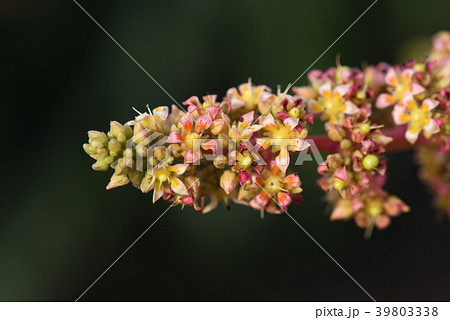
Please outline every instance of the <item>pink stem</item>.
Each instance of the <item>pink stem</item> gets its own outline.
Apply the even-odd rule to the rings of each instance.
[[[438,142],[427,139],[421,135],[414,145],[410,144],[405,138],[406,126],[399,126],[394,129],[390,129],[382,130],[383,134],[393,138],[393,141],[385,147],[387,152],[410,150],[419,145],[438,145]],[[330,153],[334,153],[338,152],[340,147],[340,143],[330,140],[327,135],[318,135],[316,136],[309,136],[308,138],[313,140],[316,146],[320,152]]]

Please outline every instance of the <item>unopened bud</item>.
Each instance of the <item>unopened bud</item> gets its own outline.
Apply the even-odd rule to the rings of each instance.
[[[328,155],[327,160],[327,164],[330,171],[334,171],[339,168],[341,167],[343,160],[342,156],[338,153],[336,154],[334,154]]]
[[[341,139],[340,145],[341,149],[345,149],[343,150],[350,148],[352,146],[352,142],[348,139],[343,139],[342,141]]]
[[[154,157],[159,161],[161,161],[165,159],[166,157],[166,150],[167,150],[165,146],[159,146],[161,147],[157,147],[154,151]]]
[[[110,132],[113,137],[117,137],[119,134],[123,134],[125,133],[125,129],[124,129],[123,125],[116,121],[111,121],[110,124]]]
[[[227,125],[224,120],[221,119],[213,121],[210,127],[210,130],[213,135],[216,135],[222,132],[226,129]]]
[[[151,191],[154,187],[153,175],[152,175],[151,171],[148,171],[144,176],[140,184],[140,188],[143,193],[147,193]],[[152,182],[153,180],[153,184]]]
[[[174,158],[177,158],[181,157],[182,149],[180,145],[176,144],[171,144],[169,148],[170,148],[171,153]]]
[[[232,191],[236,188],[238,181],[238,176],[233,172],[229,170],[226,170],[222,175],[220,179],[220,185],[227,195],[231,194]]]
[[[289,117],[298,118],[300,116],[300,112],[299,108],[293,107],[295,108],[292,108],[289,112]]]
[[[370,125],[367,123],[362,124],[359,128],[359,132],[364,136],[366,136],[370,133],[371,129]]]
[[[115,153],[116,155],[121,151],[122,147],[120,143],[117,139],[111,139],[108,144],[108,148],[111,153]]]
[[[371,200],[367,202],[366,206],[366,210],[369,215],[373,217],[379,216],[382,213],[383,209],[382,202],[379,200]]]
[[[130,179],[127,174],[120,174],[118,175],[114,174],[111,178],[110,182],[109,183],[106,188],[107,190],[128,184],[130,180]]]
[[[213,163],[216,168],[221,169],[225,168],[227,166],[228,162],[228,158],[224,155],[219,155],[214,159]]]
[[[379,160],[377,156],[370,154],[366,156],[365,156],[363,160],[363,167],[367,170],[372,170],[378,167],[379,164]]]
[[[332,123],[332,124],[329,125],[328,136],[331,140],[336,141],[341,141],[346,135],[346,133],[343,127],[340,126]]]

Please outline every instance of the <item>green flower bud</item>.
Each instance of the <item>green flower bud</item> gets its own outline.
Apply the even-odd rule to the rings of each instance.
[[[133,135],[133,129],[128,125],[124,125],[124,129],[125,133],[124,131],[125,134],[127,139],[130,139]]]
[[[118,137],[119,134],[125,134],[125,130],[123,126],[123,125],[116,121],[111,121],[110,124],[110,132],[113,137]]]
[[[345,188],[348,184],[342,180],[337,178],[333,178],[333,185],[334,189],[339,190],[341,190]]]
[[[91,143],[95,141],[99,141],[103,144],[106,145],[108,141],[108,139],[105,133],[93,130],[92,130],[88,132],[89,142],[90,143]]]
[[[109,168],[109,164],[106,163],[102,157],[101,159],[99,159],[92,165],[92,169],[98,171],[105,171]]]
[[[359,128],[359,132],[364,136],[366,136],[370,133],[371,129],[370,125],[367,123],[362,124]]]
[[[379,160],[377,156],[371,154],[366,156],[365,156],[363,160],[363,167],[367,170],[372,170],[378,167],[379,163]]]
[[[120,143],[117,139],[111,139],[108,144],[108,148],[110,152],[119,153],[121,151],[122,147]]]
[[[378,216],[382,213],[383,209],[382,202],[378,200],[372,200],[367,202],[366,207],[367,212],[370,216],[374,217]]]
[[[128,184],[130,182],[130,178],[128,174],[122,173],[124,174],[117,174],[115,173],[111,178],[111,179],[109,183],[106,188],[107,190]]]
[[[140,186],[140,188],[143,193],[147,193],[154,189],[154,183],[152,184],[153,179],[153,175],[151,171],[148,171],[142,179]]]
[[[366,94],[365,90],[362,90],[358,92],[357,91],[356,98],[360,100],[364,100],[366,98]]]
[[[340,143],[341,150],[342,149],[347,149],[351,147],[352,146],[352,142],[348,139],[343,139]]]
[[[117,139],[123,146],[126,143],[127,139],[126,135],[124,133],[120,133],[117,135]]]
[[[111,156],[107,156],[103,158],[102,158],[104,162],[108,165],[109,165],[114,162],[114,158]]]
[[[299,109],[294,107],[294,108],[291,109],[288,114],[289,114],[289,117],[298,118],[300,114],[300,110]]]

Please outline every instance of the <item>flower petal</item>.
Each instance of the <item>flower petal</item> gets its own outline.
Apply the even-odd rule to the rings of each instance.
[[[185,132],[190,133],[192,132],[193,124],[193,119],[188,116],[186,116],[181,119],[180,120],[181,125],[182,125]]]
[[[245,100],[241,100],[237,98],[233,97],[230,101],[231,105],[231,110],[236,110],[242,107],[246,102]]]
[[[394,108],[392,112],[392,116],[395,123],[399,125],[399,124],[403,124],[408,122],[408,117],[406,113],[406,109],[403,105],[399,104],[397,104]]]
[[[253,133],[260,130],[261,129],[265,127],[261,125],[252,125],[246,129],[240,134],[240,138],[243,139],[250,139]]]
[[[422,106],[425,110],[426,111],[430,111],[434,109],[435,107],[439,105],[439,102],[433,99],[429,98],[423,101]]]
[[[270,139],[268,138],[257,138],[256,141],[256,143],[262,147],[264,149],[268,148],[270,145]]]
[[[195,111],[197,110],[201,110],[202,109],[198,106],[194,105],[190,105],[187,110],[189,114],[191,114]]]
[[[287,193],[283,192],[278,192],[277,196],[278,200],[278,204],[283,208],[285,208],[291,204],[292,203],[292,199],[291,198]]]
[[[184,184],[179,178],[174,177],[170,179],[170,186],[173,192],[180,195],[186,195],[188,194],[186,186]]]
[[[197,96],[193,96],[183,102],[182,104],[185,105],[195,105],[199,107],[201,106],[201,104],[198,97]]]
[[[191,149],[188,149],[186,152],[184,159],[184,163],[190,164],[192,163],[196,163],[200,158],[198,154]]]
[[[161,188],[157,189],[156,187],[153,192],[153,203],[154,203],[161,198],[161,197],[164,193],[164,190]]]
[[[343,97],[347,93],[351,86],[348,84],[344,85],[340,85],[336,87],[335,86],[334,92],[339,94],[339,96]]]
[[[181,143],[183,142],[183,138],[178,131],[174,131],[170,132],[167,142],[168,143]]]
[[[387,228],[390,224],[391,223],[391,219],[386,215],[380,215],[376,218],[375,223],[376,227],[379,229],[383,229]]]
[[[347,114],[352,115],[357,113],[359,109],[358,108],[354,103],[348,100],[344,103],[345,108],[344,113]]]
[[[327,165],[327,161],[322,162],[318,167],[317,170],[319,174],[324,175],[329,173],[329,169]]]
[[[318,91],[319,91],[320,95],[325,96],[327,96],[326,97],[331,95],[331,83],[328,82],[322,85],[321,85]]]
[[[427,124],[425,125],[424,130],[428,132],[429,133],[434,134],[440,131],[439,125],[438,124],[435,119],[429,119]]]
[[[246,181],[250,180],[251,176],[251,174],[243,171],[240,171],[239,174],[239,181],[242,186]]]
[[[155,108],[153,111],[153,113],[156,118],[158,122],[163,122],[168,118],[169,112],[169,108],[166,106],[160,106],[162,107]]]
[[[288,118],[289,114],[286,112],[278,112],[277,114],[278,118],[284,120]]]
[[[216,208],[219,203],[219,198],[217,197],[211,197],[211,201],[208,205],[204,207],[202,213],[204,214],[209,212]]]
[[[405,134],[405,137],[408,142],[412,144],[413,144],[417,141],[420,131],[421,130],[414,130],[416,131],[408,130],[407,130]]]
[[[238,125],[240,129],[244,129],[248,127],[253,121],[254,117],[254,111],[252,111],[247,113],[246,113],[240,118],[239,125]]]
[[[341,180],[345,182],[347,182],[347,173],[345,165],[344,167],[337,169],[334,173],[333,177]]]
[[[289,165],[290,161],[289,153],[286,147],[282,147],[278,156],[275,158],[276,162],[276,166],[284,173],[286,173],[286,171]]]
[[[222,119],[226,122],[228,127],[232,126],[231,125],[231,121],[230,118],[227,114],[223,113],[221,115]]]
[[[170,167],[170,169],[171,171],[177,173],[175,174],[182,175],[186,171],[189,166],[189,164],[185,164],[184,163],[180,164],[177,164]]]
[[[201,145],[202,149],[207,150],[211,150],[214,155],[216,154],[218,148],[218,144],[217,140],[209,140]]]
[[[288,175],[283,179],[283,182],[287,184],[292,187],[298,187],[302,184],[301,183],[300,179],[296,173]]]
[[[387,72],[384,81],[385,79],[386,84],[390,85],[391,86],[397,86],[398,84],[397,74],[396,73],[394,68],[389,68]]]
[[[424,92],[425,89],[420,85],[416,83],[412,83],[411,86],[411,87],[409,91],[412,95],[417,95],[423,92]]]
[[[201,131],[209,128],[212,122],[212,121],[211,117],[209,113],[205,113],[198,117],[196,121],[195,130],[198,133],[202,132]]]
[[[205,102],[211,105],[215,104],[215,103],[217,99],[217,95],[215,94],[210,94],[212,95],[207,95],[202,97],[204,101]]]
[[[351,205],[348,200],[340,200],[332,212],[330,216],[330,220],[334,221],[335,220],[344,220],[348,219],[353,215],[353,211],[352,210]]]
[[[388,107],[395,103],[396,100],[395,97],[389,94],[385,93],[378,95],[378,97],[376,103],[376,107],[380,109],[383,109]]]
[[[402,70],[402,74],[404,82],[408,84],[411,83],[413,75],[415,74],[415,70],[410,68],[409,68]]]
[[[317,113],[319,113],[323,111],[323,107],[320,103],[313,99],[312,99],[307,102],[308,107],[308,112]]]
[[[256,203],[263,207],[265,207],[268,203],[270,199],[268,194],[264,191],[262,191],[262,192],[257,195],[256,195],[254,199]]]
[[[299,118],[294,118],[290,117],[286,119],[285,119],[283,123],[284,123],[286,129],[290,131],[291,131],[297,126],[299,122]]]
[[[268,130],[272,130],[276,129],[276,125],[273,117],[272,114],[268,114],[267,116],[262,117],[262,121],[261,124],[265,126]]]
[[[308,149],[311,145],[310,143],[303,139],[299,138],[295,138],[293,139],[295,143],[296,144],[292,145],[292,149],[295,151],[302,151]]]
[[[210,115],[211,119],[215,119],[217,114],[219,111],[220,107],[218,106],[210,106],[205,108],[206,112]]]

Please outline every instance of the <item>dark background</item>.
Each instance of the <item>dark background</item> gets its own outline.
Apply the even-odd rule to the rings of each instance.
[[[44,1],[9,0],[0,2],[1,47],[0,108],[2,123],[2,193],[0,208],[0,301],[74,301],[167,207],[169,203],[161,201],[153,205],[150,197],[129,186],[106,192],[105,187],[112,172],[100,173],[91,170],[92,160],[81,150],[89,129],[107,131],[110,120],[126,121],[134,117],[133,106],[143,110],[145,105],[171,105],[171,101],[72,0]],[[257,84],[263,83],[273,88],[292,82],[370,5],[371,1],[181,1],[92,1],[80,0],[80,4],[180,102],[194,94],[218,93],[221,97],[228,88],[246,81],[250,75]],[[367,296],[285,215],[260,217],[257,211],[234,205],[231,211],[220,208],[206,215],[187,209],[173,208],[83,297],[81,301],[218,301],[262,301],[368,300]],[[290,212],[376,300],[450,300],[450,259],[449,222],[433,209],[430,196],[416,177],[417,169],[411,151],[390,156],[388,190],[400,197],[412,207],[412,211],[396,219],[388,230],[375,232],[369,241],[363,240],[363,231],[350,222],[329,222],[323,195],[315,183],[315,164],[309,163],[299,169],[304,189],[304,205],[290,207]],[[323,69],[333,65],[339,53],[343,64],[359,66],[363,62],[400,62],[425,52],[431,35],[442,29],[449,29],[450,1],[396,1],[380,0],[314,67]]]

